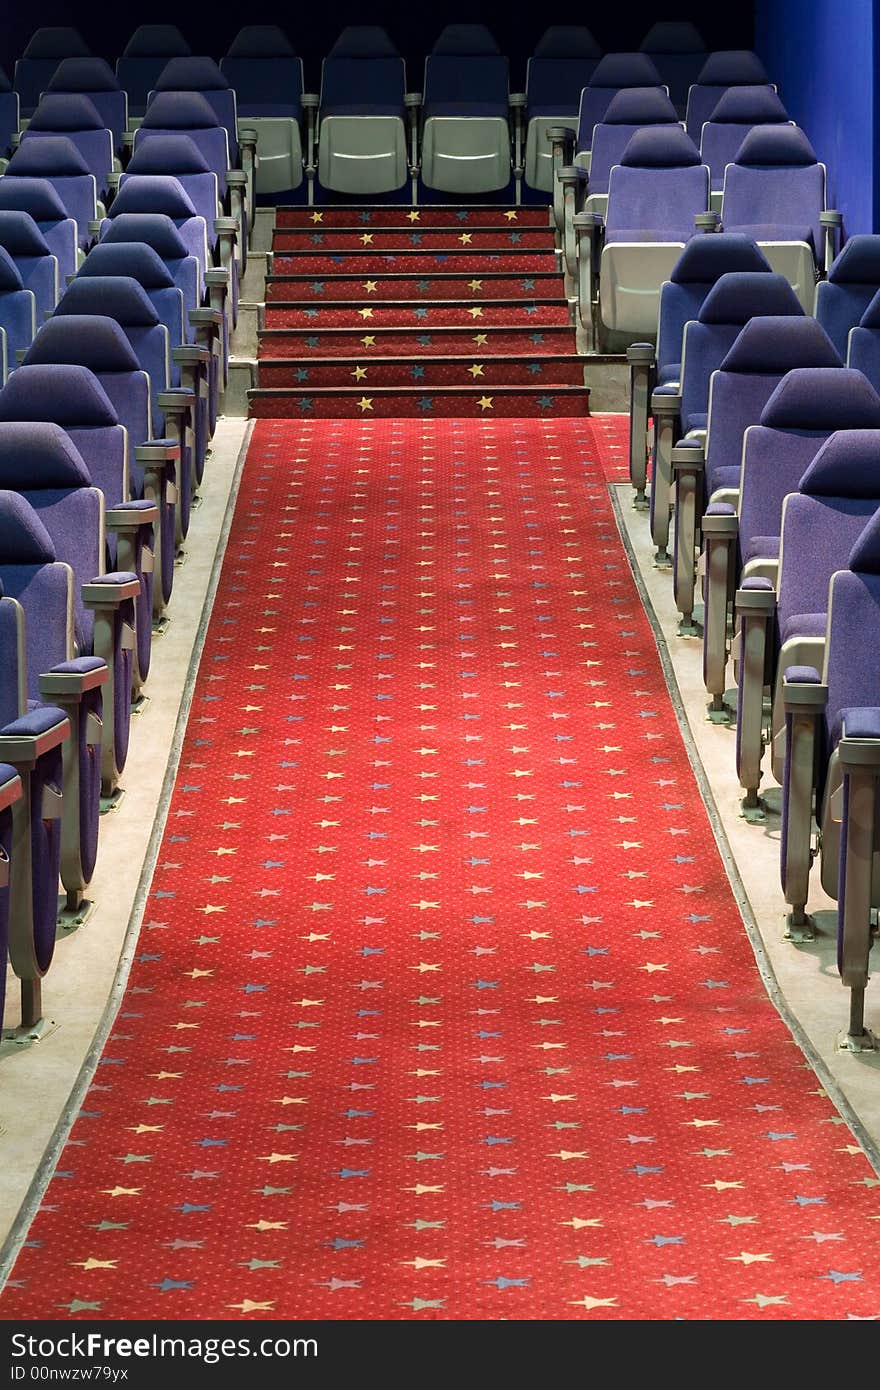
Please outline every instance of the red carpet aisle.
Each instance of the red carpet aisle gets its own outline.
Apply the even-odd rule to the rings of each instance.
[[[546,208],[380,208],[280,209],[274,237],[274,262],[267,286],[266,326],[260,338],[259,389],[250,393],[252,415],[280,418],[584,417],[588,414],[589,393],[584,386],[584,361],[575,352],[575,336]]]
[[[623,454],[623,422],[587,422],[257,422],[138,951],[117,1024],[3,1299],[4,1317],[106,1318],[842,1319],[880,1315],[880,1184],[765,995],[676,726],[652,639],[614,527],[600,452]]]

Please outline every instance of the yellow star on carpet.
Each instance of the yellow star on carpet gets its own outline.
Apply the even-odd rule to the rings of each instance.
[[[350,374],[356,379],[354,380],[359,381],[366,377],[367,373],[367,369],[363,366],[357,365]]]
[[[372,398],[364,396],[358,401],[358,405],[362,412],[373,409]]]
[[[363,288],[368,293],[375,293],[377,290],[377,282],[374,280],[367,280],[364,284]]]
[[[482,364],[474,363],[467,370],[474,378],[481,377],[484,369]]]
[[[358,315],[365,319],[371,318],[373,315],[373,309],[369,305],[358,310]]]
[[[572,1301],[572,1306],[579,1306],[588,1311],[598,1307],[617,1307],[617,1299],[613,1297],[612,1298],[598,1299],[585,1295],[581,1300]]]
[[[375,346],[376,339],[374,335],[365,335],[360,340],[363,346],[367,348]]]
[[[468,287],[475,291],[479,291],[482,287],[482,280],[478,279],[473,279],[468,283]]]
[[[411,223],[419,221],[420,217],[420,212],[417,210],[412,210],[407,214],[407,218]]]
[[[124,1195],[139,1195],[142,1189],[140,1188],[126,1188],[121,1186],[117,1186],[111,1189],[101,1189],[103,1193],[112,1197]]]
[[[260,1156],[261,1161],[266,1161],[271,1164],[292,1162],[297,1160],[299,1156],[297,1154],[273,1152],[269,1155]]]
[[[472,243],[472,235],[469,233],[463,233],[458,238],[459,242],[463,245],[468,245]]]
[[[478,346],[483,346],[487,344],[488,340],[488,334],[478,334],[473,337],[474,343]]]
[[[364,233],[360,238],[361,243],[366,246],[373,243],[373,234],[368,233]]]
[[[493,405],[493,397],[483,395],[477,403],[481,410],[486,410],[494,408]]]
[[[97,1269],[115,1269],[117,1264],[117,1260],[103,1260],[95,1259],[91,1257],[84,1261],[70,1262],[77,1265],[86,1271]]]
[[[323,221],[323,213],[316,211],[311,214],[311,219],[313,223],[319,223]]]
[[[478,306],[472,306],[467,311],[473,318],[481,317],[483,313],[482,307]]]

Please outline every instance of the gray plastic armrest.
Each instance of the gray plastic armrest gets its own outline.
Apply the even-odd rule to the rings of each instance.
[[[215,219],[214,224],[214,229],[217,236],[224,234],[237,233],[240,229],[240,224],[238,218],[222,216]],[[242,172],[241,176],[242,180],[246,180],[246,176]]]
[[[681,408],[682,396],[678,393],[659,390],[652,393],[651,402],[651,410],[653,414],[679,415]]]
[[[314,110],[318,108],[320,101],[319,93],[302,93],[300,99],[301,105],[304,110]]]
[[[188,366],[208,363],[210,359],[209,349],[189,344],[172,349],[172,360],[179,365]]]
[[[510,93],[508,98],[509,104],[512,109],[521,109],[525,107],[527,103],[527,94],[524,92],[518,92],[514,93]]]
[[[155,525],[158,519],[158,508],[154,505],[148,506],[140,505],[136,508],[129,509],[123,508],[108,508],[105,514],[105,522],[108,529],[113,531],[136,530],[148,525]]]
[[[547,128],[547,136],[548,140],[553,141],[575,139],[577,132],[573,127],[560,125]]]
[[[695,215],[694,220],[695,226],[698,230],[706,232],[716,230],[721,221],[720,214],[716,211],[705,211]]]
[[[109,678],[109,669],[105,663],[98,667],[84,672],[74,671],[50,671],[39,676],[39,685],[40,695],[50,700],[52,696],[64,698],[80,697],[89,691],[106,684]]]
[[[842,225],[843,219],[841,211],[833,209],[829,209],[819,212],[819,219],[820,223],[823,227],[840,228]]]
[[[722,503],[716,503],[709,506],[702,519],[701,523],[703,535],[731,539],[736,537],[738,533],[738,516],[734,508],[730,504]]]
[[[227,187],[246,188],[248,183],[248,178],[247,173],[243,170],[239,170],[229,169],[226,174]]]
[[[671,451],[670,460],[674,471],[685,471],[702,472],[705,467],[705,455],[702,447],[682,444],[677,444]]]
[[[217,287],[224,288],[228,287],[229,277],[228,269],[223,267],[209,269],[205,272],[203,278],[205,283],[209,288],[213,288]]]
[[[88,226],[89,234],[94,237],[99,237],[103,219],[98,218],[96,219],[89,219]],[[67,276],[68,283],[76,276]]]
[[[224,320],[224,316],[221,311],[207,307],[203,307],[190,311],[188,317],[190,323],[194,326],[213,326],[220,327]]]
[[[140,580],[135,576],[123,582],[105,582],[113,579],[113,575],[105,575],[102,580],[83,584],[81,590],[82,598],[85,605],[91,608],[119,608],[124,601],[136,598],[140,591]]]
[[[181,414],[191,409],[195,399],[195,392],[186,389],[157,393],[157,405],[163,413],[173,415]]]
[[[649,343],[635,343],[628,346],[626,350],[627,360],[630,366],[643,365],[654,365],[656,354],[654,346]]]
[[[57,723],[37,734],[0,734],[0,760],[15,766],[17,770],[30,770],[43,755],[60,745],[70,736],[70,725],[67,716],[59,709]]]
[[[820,714],[826,707],[828,696],[828,686],[822,683],[818,671],[811,667],[790,667],[784,673],[782,692],[783,696],[783,703],[786,714]]]
[[[421,105],[424,95],[420,92],[409,92],[404,94],[404,105],[408,108],[415,108]]]
[[[150,443],[135,446],[134,453],[136,462],[143,466],[154,468],[173,463],[180,458],[180,445],[161,445]]]
[[[746,579],[736,593],[736,610],[747,611],[762,614],[769,617],[774,611],[776,604],[776,594],[770,581],[763,578],[756,577]]]

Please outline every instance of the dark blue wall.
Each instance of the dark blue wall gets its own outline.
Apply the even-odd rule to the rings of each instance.
[[[874,113],[878,84],[875,48],[877,0],[755,0],[755,44],[792,118],[804,128],[829,173],[828,202],[843,212],[847,234],[880,230],[877,207],[880,184],[875,167],[877,144]]]

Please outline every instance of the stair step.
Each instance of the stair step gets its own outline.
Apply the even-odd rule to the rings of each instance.
[[[560,385],[537,391],[525,386],[500,386],[489,389],[440,386],[425,390],[420,387],[362,388],[273,389],[257,388],[248,393],[250,416],[260,418],[371,418],[420,417],[513,418],[527,416],[554,418],[589,415],[589,390],[583,386]]]
[[[276,229],[273,241],[273,252],[310,251],[319,246],[322,251],[340,250],[361,251],[367,248],[377,251],[390,251],[400,254],[410,251],[437,250],[452,253],[457,250],[502,252],[508,250],[519,252],[526,250],[553,251],[555,243],[551,229],[530,229],[510,231],[497,227],[474,227],[460,233],[457,229],[416,231],[389,228],[374,231],[340,230],[317,231]]]
[[[363,254],[354,251],[326,254],[277,252],[273,258],[272,276],[319,274],[327,276],[342,274],[402,275],[437,274],[486,275],[524,272],[562,274],[561,261],[555,253],[506,251],[486,253],[456,251],[452,253],[416,252]]]
[[[322,358],[350,357],[354,354],[368,353],[370,360],[381,360],[385,354],[410,356],[461,355],[471,359],[476,352],[486,356],[503,353],[536,355],[546,353],[574,353],[575,331],[569,325],[536,329],[531,325],[485,326],[475,332],[473,323],[469,328],[431,326],[428,332],[423,325],[397,327],[366,334],[362,323],[358,328],[322,327],[320,332],[270,326],[260,331],[260,354],[271,359],[308,356],[310,361]]]
[[[302,308],[282,306],[270,301],[266,307],[266,325],[272,327],[312,327],[316,329],[330,326],[360,328],[367,334],[374,325],[377,329],[422,324],[425,330],[444,325],[449,327],[517,324],[534,326],[570,324],[570,317],[567,303],[554,300],[530,300],[525,304],[515,301],[472,304],[455,301],[416,306],[398,301],[379,302],[356,310],[347,306]]]
[[[538,295],[545,300],[553,298],[565,304],[563,278],[559,274],[470,276],[447,274],[430,277],[390,275],[366,278],[356,275],[342,275],[318,278],[306,275],[274,277],[267,282],[266,302],[275,305],[315,305],[333,302],[355,303],[360,306],[381,303],[436,301],[472,302],[484,304],[500,300],[522,300],[524,295]]]
[[[545,390],[559,385],[584,385],[584,359],[572,353],[532,357],[511,355],[479,357],[453,356],[433,356],[416,359],[405,357],[356,358],[341,357],[322,360],[310,355],[300,360],[260,358],[259,378],[260,388],[292,388],[307,391],[320,387],[351,387],[361,385],[364,392],[376,387],[421,388],[440,386],[473,386],[520,385]]]
[[[510,208],[494,205],[472,205],[465,209],[444,206],[413,208],[396,205],[362,206],[335,205],[321,208],[278,207],[275,225],[279,228],[303,227],[310,229],[319,226],[344,228],[383,227],[406,227],[409,231],[415,226],[456,227],[470,226],[471,221],[484,226],[522,226],[545,227],[549,226],[549,210],[547,206]]]

